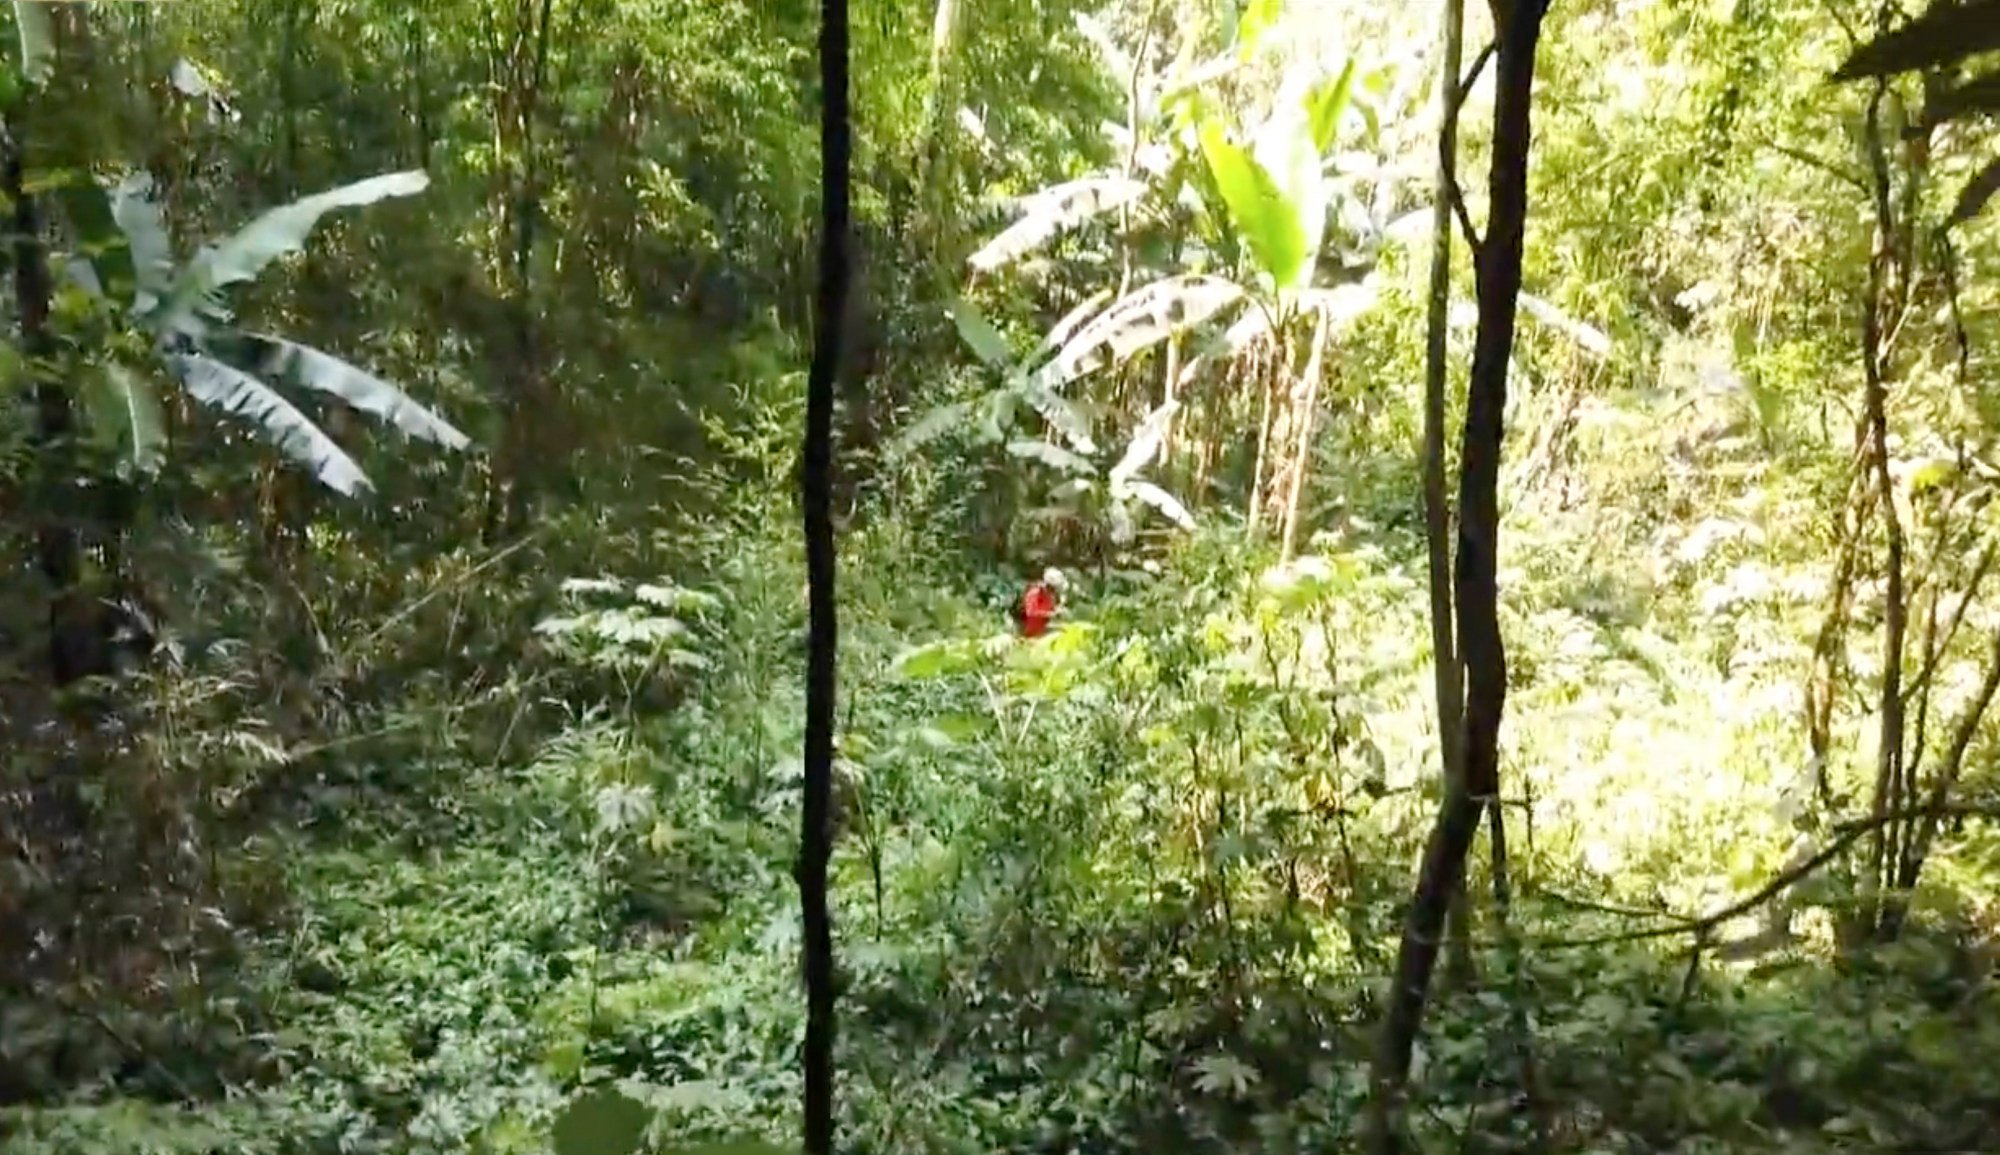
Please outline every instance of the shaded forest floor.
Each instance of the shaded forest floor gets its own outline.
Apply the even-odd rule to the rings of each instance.
[[[836,865],[846,1000],[841,1043],[846,1133],[859,1151],[1343,1150],[1353,1142],[1374,1000],[1432,802],[1419,544],[1357,505],[1303,564],[1272,569],[1213,534],[1158,556],[1153,567],[1083,580],[1068,631],[1040,647],[1007,642],[998,600],[895,561],[929,555],[905,524],[871,526],[848,544],[842,741],[849,813]],[[14,1113],[8,1155],[87,1151],[536,1152],[573,1087],[618,1079],[659,1110],[660,1149],[691,1139],[793,1133],[801,1008],[792,881],[799,710],[797,566],[780,519],[752,510],[707,573],[714,610],[689,615],[705,666],[676,710],[601,710],[579,717],[525,766],[464,760],[330,784],[294,825],[246,850],[285,876],[290,916],[183,1014],[193,1044],[67,1106]],[[1688,1152],[1987,1151],[2000,1128],[2000,1020],[1974,895],[1954,891],[1949,863],[1920,934],[1862,966],[1831,968],[1815,911],[1801,908],[1787,934],[1691,965],[1688,935],[1627,936],[1663,923],[1632,910],[1701,912],[1751,890],[1796,852],[1794,692],[1813,566],[1769,543],[1762,528],[1802,497],[1767,488],[1731,506],[1726,445],[1681,480],[1650,466],[1614,471],[1590,461],[1639,460],[1632,438],[1673,439],[1604,411],[1578,421],[1576,477],[1539,481],[1512,513],[1510,763],[1520,766],[1513,918],[1477,922],[1474,977],[1442,993],[1422,1054],[1420,1130],[1441,1149]],[[1524,1105],[1516,1041],[1530,1030],[1537,1098]],[[1746,944],[1768,927],[1759,915],[1724,931]],[[169,1108],[181,1089],[207,1102]]]

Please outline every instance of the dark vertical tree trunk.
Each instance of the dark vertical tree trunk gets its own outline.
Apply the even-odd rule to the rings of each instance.
[[[10,254],[19,319],[21,348],[34,381],[34,434],[40,495],[35,542],[38,567],[49,588],[49,672],[54,685],[67,685],[84,676],[89,665],[79,644],[81,557],[71,495],[74,491],[73,414],[68,389],[51,375],[47,361],[54,349],[49,328],[51,282],[37,198],[26,189],[26,144],[17,113],[9,111],[0,150],[0,190],[12,205]]]
[[[1498,800],[1498,736],[1505,702],[1507,670],[1497,611],[1498,474],[1503,441],[1508,362],[1514,340],[1527,207],[1527,177],[1535,58],[1548,0],[1492,0],[1496,37],[1495,119],[1489,185],[1490,219],[1475,258],[1479,317],[1461,446],[1457,566],[1454,581],[1458,643],[1467,681],[1460,751],[1462,772],[1446,783],[1445,797],[1429,839],[1402,938],[1373,1066],[1369,1134],[1371,1150],[1389,1154],[1402,1150],[1401,1109],[1413,1047],[1420,1028],[1450,904],[1463,886],[1467,856],[1483,811]]]
[[[1464,0],[1444,0],[1443,45],[1439,84],[1440,133],[1437,179],[1433,208],[1433,244],[1428,291],[1423,459],[1423,480],[1434,675],[1442,777],[1447,781],[1460,775],[1459,744],[1465,674],[1458,658],[1452,616],[1449,500],[1445,449],[1448,381],[1448,322],[1457,148],[1457,121],[1460,105]],[[1448,981],[1462,985],[1472,979],[1468,907],[1462,891],[1454,902],[1447,929],[1453,946],[1447,958]]]
[[[850,284],[850,134],[848,92],[848,14],[846,0],[823,0],[819,55],[822,90],[822,230],[813,355],[809,373],[807,419],[801,462],[801,484],[809,599],[809,645],[801,845],[796,871],[802,906],[804,975],[808,1010],[803,1060],[805,1152],[809,1155],[832,1155],[834,1136],[834,1072],[835,1000],[833,941],[827,889],[833,834],[832,812],[837,640],[835,591],[836,559],[832,511],[834,450],[833,437],[836,379],[843,364]]]
[[[531,463],[536,456],[535,423],[549,416],[548,391],[542,374],[533,277],[533,260],[542,205],[536,128],[540,117],[551,43],[553,0],[523,0],[517,9],[516,29],[508,63],[512,104],[501,116],[514,120],[511,129],[520,152],[521,175],[509,198],[513,240],[509,261],[514,275],[511,331],[507,336],[512,357],[503,407],[504,423],[485,510],[483,537],[490,542],[513,537],[525,525],[533,498]]]

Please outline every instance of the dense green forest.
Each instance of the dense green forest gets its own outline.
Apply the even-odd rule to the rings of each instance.
[[[852,0],[285,0],[90,4],[0,6],[0,318],[0,1007],[0,1149],[5,1155],[782,1152],[948,1155],[1000,1152],[1978,1152],[2000,1137],[2000,266],[2000,0]],[[1047,634],[1016,628],[1017,598],[1050,567],[1067,577]]]

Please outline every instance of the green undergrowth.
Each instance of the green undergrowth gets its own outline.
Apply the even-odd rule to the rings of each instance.
[[[840,1057],[845,1135],[866,1152],[1343,1150],[1354,1141],[1375,1007],[1436,795],[1419,543],[1359,521],[1286,567],[1253,561],[1220,529],[1127,569],[1080,575],[1064,630],[1036,646],[1008,639],[1001,600],[911,562],[924,545],[906,526],[876,525],[850,541],[844,594],[840,841],[834,869],[844,997]],[[564,1106],[585,1088],[614,1086],[643,1106],[652,1148],[795,1133],[802,1012],[794,886],[803,611],[794,546],[739,526],[704,579],[682,587],[592,578],[548,635],[580,661],[616,664],[622,646],[669,644],[687,691],[670,711],[625,700],[581,715],[525,766],[432,766],[428,796],[371,795],[260,852],[285,875],[292,913],[236,967],[257,1072],[195,1106],[152,1106],[120,1085],[10,1118],[6,1151],[545,1152]],[[2000,1114],[1972,1056],[2000,1057],[2000,1025],[1977,937],[1935,929],[1978,903],[1941,889],[1922,934],[1864,967],[1833,968],[1808,903],[1787,935],[1762,948],[1689,959],[1690,934],[1633,935],[1748,893],[1789,853],[1786,661],[1797,628],[1781,598],[1717,596],[1752,561],[1796,576],[1807,562],[1751,553],[1752,534],[1721,527],[1655,572],[1602,524],[1526,507],[1509,556],[1511,919],[1475,921],[1474,977],[1441,990],[1419,1058],[1417,1126],[1429,1149],[1724,1151],[1972,1150]],[[1531,1077],[1519,1065],[1522,1024],[1533,1034]]]

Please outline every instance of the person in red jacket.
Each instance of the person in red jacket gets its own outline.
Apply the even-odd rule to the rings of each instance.
[[[1059,570],[1052,567],[1045,570],[1040,580],[1029,585],[1015,603],[1014,616],[1021,636],[1031,638],[1043,636],[1046,632],[1050,621],[1059,611],[1062,593],[1066,585],[1066,578]]]

